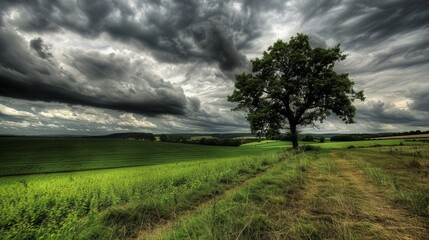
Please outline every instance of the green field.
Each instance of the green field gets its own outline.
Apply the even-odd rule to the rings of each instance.
[[[427,143],[390,140],[348,142],[312,143],[321,149],[302,153],[285,150],[290,148],[290,143],[271,141],[254,142],[237,147],[225,147],[125,140],[62,138],[1,138],[0,214],[0,239],[200,239],[360,239],[364,238],[391,239],[391,233],[376,230],[382,227],[390,227],[389,217],[397,217],[405,222],[412,221],[419,229],[412,229],[403,222],[403,237],[410,231],[425,235],[429,228],[419,223],[429,220],[429,147]],[[391,216],[385,216],[386,222],[377,222],[377,211],[364,210],[381,208],[393,212]],[[375,198],[388,207],[371,202],[369,198]]]
[[[190,144],[141,141],[129,140],[107,139],[57,138],[0,138],[0,176],[73,171],[137,166],[194,161],[200,161],[217,159],[234,158],[247,155],[248,156],[260,153],[268,148],[275,148],[267,144],[263,149],[254,146],[232,147],[218,147]],[[284,142],[278,145],[285,146]]]
[[[87,170],[151,165],[192,161],[200,161],[217,159],[234,158],[242,156],[251,156],[269,150],[291,146],[289,142],[265,141],[245,144],[240,147],[226,147],[157,142],[112,139],[72,138],[0,138],[0,176],[4,176],[43,173],[65,172]],[[323,148],[344,148],[352,145],[358,147],[365,147],[377,145],[398,145],[402,140],[382,140],[347,142],[312,143],[311,145],[319,146]],[[414,142],[406,142],[411,145]]]
[[[114,215],[116,210],[112,207],[120,206],[126,212],[133,212],[134,207],[157,207],[161,211],[171,211],[172,203],[184,199],[190,203],[199,201],[208,195],[261,171],[278,158],[273,156],[277,152],[277,145],[271,146],[265,144],[236,147],[218,147],[186,144],[100,139],[54,138],[3,138],[1,146],[1,172],[4,176],[0,178],[0,213],[0,233],[7,238],[17,239],[57,237],[61,238],[80,231],[75,229],[77,223],[82,225],[83,236],[92,233],[93,226],[86,228],[87,220],[92,222],[95,215],[101,226],[105,225],[102,219]],[[137,228],[128,226],[125,231],[128,235]],[[53,173],[32,175],[28,173],[48,173]],[[117,236],[115,231],[111,236]]]

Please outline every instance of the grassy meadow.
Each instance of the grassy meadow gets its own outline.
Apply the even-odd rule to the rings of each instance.
[[[346,142],[300,143],[313,146],[311,151],[300,152],[290,151],[290,142],[264,141],[251,143],[236,147],[207,146],[186,144],[105,139],[59,138],[1,138],[0,157],[0,239],[326,239],[424,239],[429,230],[429,144],[398,139]]]

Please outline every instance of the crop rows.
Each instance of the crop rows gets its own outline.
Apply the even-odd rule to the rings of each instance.
[[[126,214],[134,206],[156,205],[159,210],[168,212],[178,206],[189,206],[186,202],[192,202],[218,191],[221,187],[238,181],[243,178],[248,177],[274,163],[279,157],[275,154],[267,154],[259,157],[245,157],[233,160],[227,159],[221,159],[214,161],[208,161],[181,163],[152,166],[92,171],[19,177],[11,177],[1,180],[0,197],[0,235],[7,239],[57,239],[67,236],[74,236],[90,234],[92,226],[87,227],[89,222],[101,225],[109,225],[109,229],[119,229],[109,233],[112,238],[120,234],[130,235],[135,229],[121,229],[121,214]],[[138,228],[153,216],[140,216],[141,220],[134,228]]]
[[[210,160],[222,158],[235,158],[238,156],[258,154],[267,150],[263,147],[254,146],[230,147],[193,145],[173,143],[139,141],[129,140],[103,139],[61,138],[0,138],[0,176],[4,176],[28,174],[62,172],[100,169],[137,166],[143,166],[167,163],[174,163],[188,161],[193,161]],[[272,148],[271,144],[267,144],[268,148]]]

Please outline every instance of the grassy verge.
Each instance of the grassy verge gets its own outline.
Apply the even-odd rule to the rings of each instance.
[[[179,222],[171,233],[167,234],[162,238],[169,239],[264,239],[284,235],[283,222],[279,219],[274,220],[277,213],[283,209],[293,195],[298,192],[305,180],[305,176],[307,169],[308,155],[304,154],[298,154],[292,159],[282,163],[263,175],[247,186],[240,189],[230,197],[215,203],[204,211],[190,219]]]
[[[281,156],[277,152],[253,157],[245,157],[232,161],[228,159],[220,159],[216,161],[170,164],[124,169],[81,172],[76,173],[18,177],[13,177],[3,180],[0,190],[0,235],[6,239],[119,239],[132,236],[141,228],[149,227],[162,221],[172,218],[181,211],[192,207],[200,202],[217,194],[232,186],[239,184],[245,179],[253,177],[257,173],[265,171],[269,166],[275,164]]]

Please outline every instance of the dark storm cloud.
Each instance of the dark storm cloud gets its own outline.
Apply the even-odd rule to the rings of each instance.
[[[318,32],[322,33],[325,37],[335,36],[337,39],[341,39],[341,43],[348,48],[359,48],[379,43],[393,37],[397,37],[398,33],[407,33],[426,28],[429,21],[429,2],[422,0],[392,1],[360,1],[356,0],[352,1],[335,1],[326,0],[322,1],[307,1],[299,7],[303,13],[302,25],[310,21],[317,21],[324,25]]]
[[[220,69],[228,71],[231,71],[238,67],[246,65],[246,59],[235,47],[232,40],[224,30],[214,24],[210,23],[203,23],[201,24],[197,24],[192,27],[192,31],[193,37],[201,48],[206,50],[207,57],[215,60],[218,64]]]
[[[363,86],[369,100],[358,107],[356,119],[377,125],[428,126],[427,83],[425,68],[428,64],[429,44],[429,2],[421,0],[383,1],[357,0],[286,1],[276,0],[265,1],[255,0],[232,1],[162,0],[110,0],[106,1],[62,0],[2,0],[0,6],[0,95],[23,99],[48,101],[36,108],[47,115],[63,107],[42,107],[54,104],[67,106],[56,102],[69,104],[69,111],[78,114],[87,107],[75,106],[82,105],[143,114],[147,116],[164,115],[147,118],[164,131],[203,131],[208,132],[245,131],[249,129],[244,113],[230,112],[234,104],[226,101],[226,96],[232,92],[234,73],[248,69],[248,60],[244,54],[260,54],[278,38],[288,38],[296,32],[303,32],[310,35],[312,46],[325,47],[340,43],[344,52],[351,55],[338,67],[350,73],[359,88]],[[38,115],[41,122],[30,122],[23,112],[15,114],[22,115],[17,126],[44,127],[50,123],[75,129],[86,128],[102,132],[107,130],[98,129],[99,122],[88,122],[72,119],[46,119]],[[4,105],[22,111],[30,112],[29,108],[16,107],[16,100]],[[108,110],[114,119],[119,119],[120,112]],[[399,89],[404,91],[390,98],[391,93]],[[7,116],[8,124],[13,125],[11,114]],[[405,101],[410,101],[408,108],[402,106]],[[112,124],[104,129],[115,127],[125,127]],[[20,100],[25,105],[35,102]],[[378,102],[370,99],[382,99],[386,102]],[[178,86],[167,81],[170,77]],[[68,38],[67,42],[53,42]],[[71,46],[75,39],[79,46]],[[421,88],[411,94],[410,89]],[[149,57],[148,63],[142,56]]]
[[[217,63],[220,69],[230,76],[235,69],[246,67],[247,63],[246,57],[238,50],[250,45],[248,43],[260,35],[257,16],[259,10],[279,9],[282,1],[270,1],[263,5],[255,1],[244,1],[241,6],[242,11],[232,8],[230,2],[216,1],[205,3],[198,1],[80,1],[74,2],[57,0],[59,1],[6,1],[2,3],[3,14],[7,14],[10,9],[20,14],[18,18],[7,18],[8,25],[15,26],[26,32],[56,32],[68,30],[90,38],[97,38],[101,33],[105,33],[118,40],[148,49],[159,61],[177,63],[202,61]],[[7,69],[1,69],[3,77],[1,95],[6,96],[34,100],[54,101],[115,109],[151,115],[156,114],[183,114],[188,103],[191,109],[200,104],[192,100],[188,102],[181,89],[177,89],[160,78],[129,66],[135,66],[125,57],[113,57],[94,52],[75,53],[68,58],[68,63],[78,71],[78,75],[72,74],[61,68],[55,59],[48,63],[37,60],[33,56],[29,57],[22,44],[9,49],[19,49],[19,59],[10,58],[12,52],[5,53],[1,61]],[[30,42],[30,46],[40,58],[45,59],[53,57],[48,48],[41,38],[35,38]],[[91,92],[83,87],[84,83],[96,88],[102,85],[103,92]],[[40,69],[31,69],[37,65]],[[135,100],[131,95],[138,95]],[[20,63],[23,59],[27,64]],[[13,45],[13,39],[8,45]],[[12,39],[19,36],[11,36]]]
[[[80,52],[75,51],[69,63],[90,80],[104,80],[108,79],[112,80],[120,80],[133,70],[129,68],[132,63],[128,57],[122,56],[117,56],[113,53],[109,54],[102,54],[98,52],[94,51],[84,52],[78,51]]]
[[[182,89],[176,87],[160,78],[141,69],[133,68],[134,65],[130,66],[130,61],[123,57],[116,57],[111,54],[104,55],[95,53],[85,53],[79,56],[74,56],[76,62],[80,63],[75,65],[82,75],[79,79],[75,76],[61,67],[53,60],[46,61],[39,51],[38,44],[31,43],[32,49],[21,38],[12,31],[2,27],[0,31],[0,95],[9,97],[32,100],[51,101],[100,107],[150,115],[165,114],[183,114],[186,107],[186,98]],[[96,77],[103,79],[104,81],[97,81]],[[31,49],[37,50],[32,54]],[[42,39],[36,41],[42,43]],[[108,80],[111,84],[106,84]]]
[[[198,110],[193,109],[189,109],[187,113],[183,118],[174,120],[175,124],[180,124],[182,132],[185,132],[190,130],[194,131],[196,130],[200,132],[239,132],[248,131],[249,125],[247,122],[243,121],[244,117],[244,114],[233,114],[228,111],[218,112],[208,111],[204,109],[198,108]],[[167,129],[178,128],[169,126],[168,122],[165,125]]]
[[[49,49],[47,45],[43,42],[42,38],[38,37],[30,41],[30,48],[31,48],[36,51],[41,58],[46,59],[52,57],[52,55],[49,51]]]
[[[243,3],[243,7],[252,11],[258,12],[259,11],[269,11],[273,10],[278,11],[282,11],[287,1],[283,0],[268,0],[264,1],[256,0],[244,0]]]
[[[228,109],[232,108],[224,108],[224,103],[217,105],[216,101],[220,101],[216,97],[210,96],[211,102],[206,105],[209,105],[210,110],[202,108],[200,100],[197,98],[189,98],[188,100],[189,102],[187,112],[181,119],[176,121],[183,124],[184,128],[206,132],[227,132],[248,131],[249,127],[249,124],[243,120],[245,116],[243,112],[232,112]],[[221,101],[225,103],[225,96],[223,96]],[[206,93],[203,94],[206,96]]]
[[[425,65],[429,63],[429,58],[427,57],[429,54],[429,32],[425,38],[420,39],[416,39],[412,42],[407,42],[393,48],[386,52],[376,55],[376,59],[369,64],[373,66],[372,71],[381,71],[391,69],[403,69],[411,67],[416,67],[420,65]]]
[[[429,87],[428,89],[425,89],[414,91],[411,92],[413,93],[408,96],[413,100],[413,103],[409,104],[411,109],[425,112],[428,114],[429,114]],[[429,118],[428,121],[429,123]]]
[[[323,1],[307,1],[299,4],[298,8],[302,14],[301,27],[313,31],[311,34],[318,36],[322,39],[335,39],[336,43],[341,43],[343,49],[347,52],[355,51],[366,56],[364,65],[352,66],[350,71],[354,73],[373,72],[378,72],[391,69],[402,69],[429,64],[427,56],[429,52],[429,2],[421,0],[399,1],[331,1],[325,0]]]
[[[320,16],[326,15],[328,11],[337,6],[343,1],[339,0],[325,0],[313,1],[309,0],[307,1],[303,1],[299,3],[299,8],[301,11],[303,18],[304,22]]]
[[[14,25],[16,25],[23,30],[28,31],[48,31],[59,30],[58,25],[54,21],[50,21],[56,7],[64,4],[58,4],[61,3],[57,1],[53,1],[52,4],[48,4],[48,2],[39,4],[39,1],[13,0],[3,0],[0,4],[2,19],[9,9],[16,6],[22,8],[24,14],[21,15],[19,19],[14,20]],[[4,21],[3,18],[1,21]]]
[[[262,20],[257,18],[258,10],[276,9],[281,5],[281,1],[272,1],[262,4],[256,1],[244,1],[241,12],[230,7],[230,1],[213,1],[205,2],[193,0],[171,1],[81,1],[74,2],[57,0],[58,1],[21,1],[13,3],[8,1],[4,5],[4,9],[14,9],[21,13],[19,19],[10,20],[11,24],[16,25],[23,30],[36,32],[47,31],[59,31],[64,28],[89,37],[96,37],[101,33],[106,33],[116,39],[150,49],[159,60],[166,62],[204,61],[217,63],[220,68],[225,71],[231,71],[237,68],[242,68],[246,63],[246,58],[238,49],[249,46],[249,42],[260,35],[259,27]]]
[[[340,69],[350,73],[357,83],[367,88],[363,90],[371,94],[369,99],[365,105],[358,108],[357,114],[362,119],[379,123],[392,124],[407,126],[428,126],[429,115],[425,115],[420,111],[428,111],[427,96],[423,90],[413,94],[403,93],[391,98],[383,98],[391,95],[391,91],[402,90],[408,90],[419,86],[425,88],[427,83],[424,72],[427,72],[429,48],[429,2],[420,0],[402,1],[329,1],[308,1],[298,4],[301,17],[301,27],[309,31],[314,36],[320,36],[320,40],[327,39],[341,44],[343,50],[350,55],[345,63],[347,66],[343,69],[344,65],[340,65]],[[394,102],[407,97],[413,100],[408,109],[402,109],[395,107]],[[370,101],[371,97],[389,99],[385,102]]]

